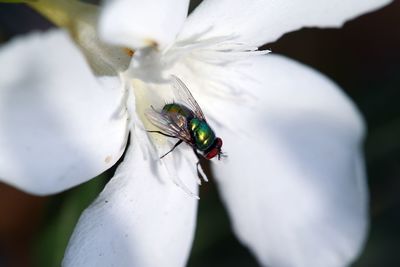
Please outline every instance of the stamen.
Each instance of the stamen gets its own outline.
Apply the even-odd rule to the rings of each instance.
[[[197,36],[176,42],[169,50],[164,52],[165,53],[164,58],[175,61],[181,58],[189,55],[193,58],[208,64],[219,65],[225,65],[247,57],[266,54],[270,52],[269,50],[258,50],[258,47],[247,45],[236,41],[236,36],[233,35],[229,36],[225,36],[213,37],[205,39],[200,39],[202,35],[197,35]]]
[[[229,64],[240,62],[244,63],[246,58],[256,56],[268,54],[270,50],[258,50],[258,47],[245,44],[237,41],[237,36],[232,35],[226,36],[221,36],[206,38],[203,37],[208,31],[206,31],[183,40],[178,41],[166,51],[164,51],[163,60],[168,61],[184,61],[185,66],[201,77],[207,77],[207,81],[200,81],[202,84],[207,83],[202,89],[207,91],[207,95],[214,95],[214,96],[242,103],[247,100],[253,100],[257,98],[248,91],[228,82],[224,79],[226,71],[232,71]],[[206,73],[199,73],[203,70],[206,70]],[[203,64],[208,66],[198,67]]]

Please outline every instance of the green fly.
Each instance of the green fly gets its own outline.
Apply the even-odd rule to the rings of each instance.
[[[157,111],[152,107],[146,112],[146,116],[153,125],[160,129],[160,131],[147,131],[149,132],[161,134],[168,137],[179,139],[177,143],[166,153],[160,158],[162,158],[171,152],[183,142],[191,146],[196,155],[200,160],[200,155],[209,160],[217,156],[219,160],[224,155],[221,149],[223,143],[221,138],[217,137],[211,127],[207,122],[203,113],[200,107],[184,83],[177,77],[173,75],[171,76],[174,92],[177,102],[165,104],[161,111]]]

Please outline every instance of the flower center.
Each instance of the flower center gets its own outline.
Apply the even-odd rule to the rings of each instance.
[[[131,130],[135,138],[140,138],[143,152],[150,155],[152,159],[164,165],[172,179],[189,194],[193,195],[171,171],[177,163],[163,164],[164,160],[173,160],[182,157],[179,153],[171,153],[162,160],[158,159],[176,143],[175,139],[167,138],[161,135],[148,134],[147,130],[158,130],[148,120],[145,115],[152,106],[160,112],[166,103],[170,103],[175,100],[169,77],[173,74],[180,78],[184,75],[188,86],[194,95],[206,95],[211,92],[222,94],[217,98],[228,99],[236,95],[234,87],[226,86],[226,82],[220,80],[219,74],[226,66],[251,56],[265,54],[270,51],[258,51],[258,47],[247,46],[241,43],[235,42],[235,37],[227,36],[208,38],[203,38],[200,34],[184,40],[178,40],[167,49],[160,51],[155,47],[150,46],[139,50],[135,50],[129,68],[122,75],[123,81],[125,81],[127,93],[127,105],[132,124]],[[194,176],[197,177],[196,158],[188,145],[184,158],[193,166]],[[199,80],[203,83],[209,82],[206,86],[202,86],[200,93]],[[213,87],[212,82],[220,85]],[[208,101],[210,105],[214,101]],[[240,96],[242,102],[244,97]],[[217,86],[219,90],[214,90]],[[190,85],[198,85],[193,87]]]

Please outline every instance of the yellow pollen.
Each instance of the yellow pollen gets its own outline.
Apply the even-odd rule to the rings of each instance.
[[[132,50],[128,48],[123,48],[125,53],[129,55],[128,56],[132,57],[134,54],[134,50]]]

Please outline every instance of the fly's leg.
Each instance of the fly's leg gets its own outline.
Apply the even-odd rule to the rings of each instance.
[[[173,138],[178,138],[175,136],[166,134],[160,131],[148,131],[146,132],[153,133],[161,134],[161,135]]]
[[[162,156],[159,158],[161,159],[171,152],[184,141],[180,140],[172,147],[173,148]]]
[[[159,158],[161,159],[171,152],[184,141],[180,140],[172,147],[173,148],[162,156]],[[153,133],[161,134],[161,135],[173,138],[178,138],[175,136],[166,134],[160,131],[148,131],[146,132]]]
[[[202,178],[204,181],[208,182],[208,180],[201,167],[200,162],[200,157],[201,157],[195,148],[193,148],[193,151],[196,156],[198,160],[196,164],[196,168],[198,177]]]
[[[198,160],[196,164],[197,172],[199,175],[199,171],[198,168],[200,164],[200,156],[195,148],[193,148],[193,151],[196,156]]]

